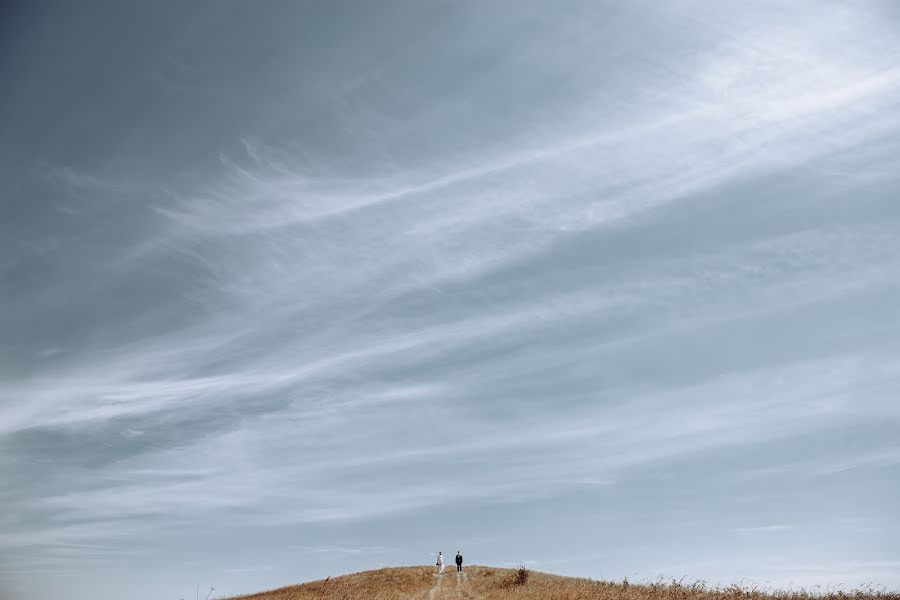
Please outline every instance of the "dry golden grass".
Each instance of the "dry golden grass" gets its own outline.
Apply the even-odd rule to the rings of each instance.
[[[436,575],[434,567],[402,567],[385,569],[332,578],[236,598],[231,600],[617,600],[900,600],[900,593],[870,589],[816,594],[801,590],[782,591],[778,590],[745,589],[737,587],[709,587],[699,584],[690,585],[660,581],[648,584],[638,584],[565,577],[530,570],[525,578],[517,570],[477,566],[466,567],[462,575],[457,575],[454,565],[450,565],[442,575]]]
[[[468,570],[469,598],[489,600],[750,600],[900,600],[900,594],[871,589],[823,594],[815,594],[802,590],[785,591],[779,590],[744,589],[736,586],[715,588],[705,586],[701,584],[683,585],[675,581],[668,582],[660,581],[649,584],[638,584],[567,577],[532,571],[524,584],[516,585],[515,570],[484,567],[473,567]]]
[[[434,584],[434,567],[398,567],[369,571],[336,577],[233,598],[232,600],[360,600],[364,599],[379,600],[408,600],[425,598]]]

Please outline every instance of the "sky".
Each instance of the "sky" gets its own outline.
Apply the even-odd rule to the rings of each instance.
[[[900,66],[900,8],[894,2],[717,2],[251,1],[5,3],[0,20],[0,597],[28,600],[177,599],[209,590],[221,597],[388,565],[432,564],[438,550],[480,563],[607,579],[672,577],[711,582],[848,589],[869,582],[900,589]]]

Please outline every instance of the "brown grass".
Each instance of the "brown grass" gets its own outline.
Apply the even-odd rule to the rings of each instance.
[[[845,592],[814,593],[804,590],[763,590],[758,588],[710,587],[702,584],[684,585],[676,581],[658,581],[651,583],[612,582],[559,576],[523,569],[507,569],[476,566],[466,567],[462,576],[458,577],[453,566],[448,567],[443,575],[436,575],[434,566],[389,568],[322,580],[237,598],[232,600],[617,600],[900,600],[900,593],[870,588]]]
[[[434,584],[434,567],[398,567],[370,571],[330,578],[254,594],[236,597],[232,600],[408,600],[425,598]]]
[[[522,578],[516,570],[481,567],[472,567],[468,572],[471,598],[487,600],[818,600],[900,600],[900,593],[872,589],[816,594],[803,590],[784,591],[780,590],[745,589],[736,586],[724,587],[710,587],[702,584],[684,585],[676,581],[659,581],[647,584],[636,584],[628,582],[612,582],[559,576],[540,572],[530,571],[524,583],[517,584]]]

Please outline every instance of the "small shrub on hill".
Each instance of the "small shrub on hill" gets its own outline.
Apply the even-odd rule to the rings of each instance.
[[[495,584],[502,588],[510,588],[524,586],[527,582],[529,580],[530,572],[524,565],[522,565],[512,570],[504,570],[505,574]]]

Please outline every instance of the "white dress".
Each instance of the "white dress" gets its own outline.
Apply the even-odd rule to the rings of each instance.
[[[437,565],[439,568],[439,572],[442,573],[444,569],[443,559],[442,554],[439,554],[437,560]]]

